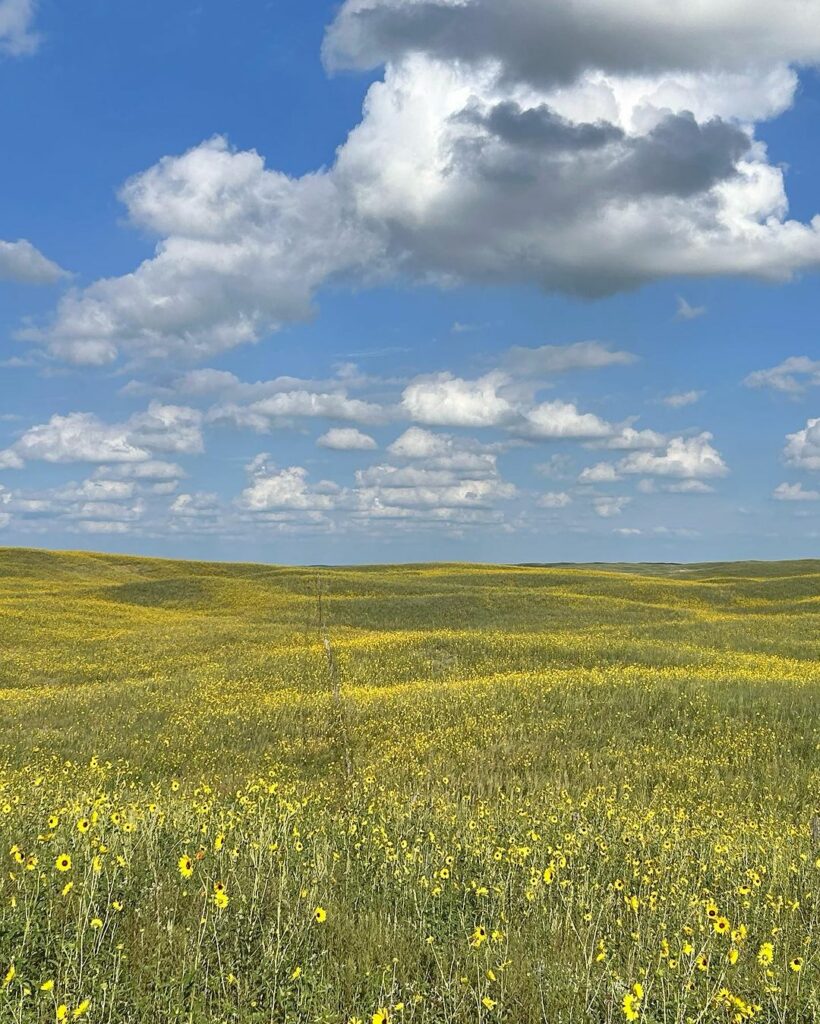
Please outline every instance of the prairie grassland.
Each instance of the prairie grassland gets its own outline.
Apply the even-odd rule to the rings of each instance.
[[[0,1020],[14,1024],[60,1020],[118,1024],[312,1022],[665,1022],[820,1020],[820,820],[820,563],[558,568],[431,565],[350,569],[286,569],[0,549]]]

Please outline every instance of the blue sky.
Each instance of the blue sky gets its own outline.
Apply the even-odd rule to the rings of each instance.
[[[0,119],[4,142],[0,215],[0,543],[275,562],[640,560],[669,561],[817,556],[820,532],[820,344],[817,340],[820,142],[820,4],[787,0],[776,16],[758,0],[715,4],[709,20],[692,10],[671,27],[658,0],[641,0],[628,11],[608,0],[511,0],[502,33],[490,0],[347,0],[345,4],[247,1],[241,11],[218,2],[125,5],[0,0]]]

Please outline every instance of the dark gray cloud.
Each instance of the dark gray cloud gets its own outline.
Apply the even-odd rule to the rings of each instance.
[[[463,172],[499,184],[542,186],[544,194],[552,196],[552,208],[559,210],[571,202],[588,204],[598,198],[630,198],[645,195],[692,197],[735,175],[738,160],[750,149],[750,138],[741,128],[717,118],[700,125],[689,111],[665,116],[647,135],[629,136],[620,127],[607,123],[573,123],[563,118],[546,105],[525,109],[515,102],[505,101],[482,113],[472,106],[454,119],[480,130],[455,142],[452,158]]]
[[[704,191],[735,174],[736,164],[750,149],[750,140],[747,134],[737,126],[716,118],[700,125],[690,112],[666,116],[648,135],[630,141],[628,157],[623,161],[621,172],[625,189],[635,194],[648,193],[688,196]]]
[[[463,120],[482,126],[491,134],[511,145],[558,151],[598,148],[614,141],[620,141],[625,136],[621,128],[605,122],[576,124],[563,118],[545,104],[524,109],[515,101],[505,101],[495,105],[488,114],[483,115],[474,109],[468,109],[460,116]]]

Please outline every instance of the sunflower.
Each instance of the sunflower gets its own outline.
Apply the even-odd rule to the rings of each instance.
[[[72,863],[70,855],[66,854],[62,854],[57,857],[55,864],[56,869],[61,872],[71,871]]]
[[[191,877],[193,873],[193,863],[191,858],[187,855],[183,855],[178,862],[178,868],[181,876],[186,879]]]
[[[760,947],[757,956],[758,961],[761,966],[767,967],[772,963],[774,956],[774,951],[773,944],[769,942],[764,942]]]
[[[321,906],[317,906],[314,911],[314,921],[321,924],[325,922],[327,918],[327,913],[325,909]]]

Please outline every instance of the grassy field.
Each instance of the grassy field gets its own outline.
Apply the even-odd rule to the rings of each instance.
[[[449,565],[316,569],[194,563],[0,549],[0,857],[0,1021],[10,1024],[67,1020],[136,1024],[486,1022],[802,1022],[820,1020],[820,714],[820,562],[558,568]]]

